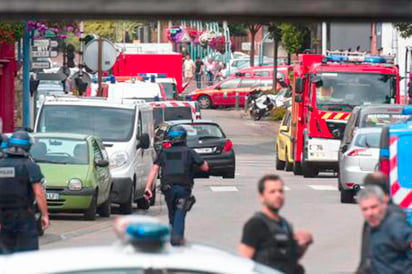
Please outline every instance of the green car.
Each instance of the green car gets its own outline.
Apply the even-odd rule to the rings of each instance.
[[[34,139],[34,143],[30,152],[35,162],[39,164],[42,171],[46,179],[46,198],[50,213],[83,213],[86,220],[96,220],[96,212],[102,217],[110,217],[111,213],[111,200],[110,195],[112,184],[112,180],[109,168],[109,162],[108,155],[101,141],[97,137],[84,135],[57,133],[41,133],[33,135]]]

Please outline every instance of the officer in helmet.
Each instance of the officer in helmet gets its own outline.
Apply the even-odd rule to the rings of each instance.
[[[0,224],[1,228],[0,237],[0,253],[4,254],[32,250],[36,250],[39,248],[38,239],[38,232],[33,211],[33,203],[35,199],[42,214],[42,224],[45,230],[49,225],[49,220],[47,206],[45,197],[41,183],[44,178],[39,167],[30,159],[29,154],[31,143],[31,138],[27,132],[21,131],[13,134],[8,141],[8,147],[3,151],[4,157],[0,158]]]
[[[172,228],[172,234],[171,241],[172,245],[179,245],[183,243],[184,237],[185,220],[186,212],[190,210],[195,201],[194,196],[191,195],[192,189],[194,182],[193,180],[196,166],[200,168],[203,172],[207,172],[209,168],[208,164],[192,149],[186,147],[186,140],[187,132],[183,126],[178,125],[171,128],[168,132],[165,137],[172,144],[170,148],[165,148],[160,151],[150,171],[147,182],[145,192],[146,199],[151,200],[153,196],[152,190],[154,181],[161,167],[162,170],[161,175],[161,189],[167,203],[169,216],[169,222]]]

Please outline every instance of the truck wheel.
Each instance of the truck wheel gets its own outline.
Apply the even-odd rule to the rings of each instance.
[[[100,217],[105,217],[107,218],[111,216],[111,195],[109,192],[109,197],[107,199],[103,204],[99,206],[98,211],[98,215],[99,213]]]
[[[131,189],[130,194],[128,200],[124,203],[120,204],[120,213],[123,214],[131,214],[133,210],[133,206],[135,191],[134,186],[132,186]]]
[[[286,148],[285,153],[286,165],[285,170],[288,171],[292,171],[293,169],[293,162],[289,162],[288,159],[288,151]]]
[[[294,161],[293,164],[293,171],[294,175],[303,175],[302,169],[301,162],[297,161]]]
[[[278,149],[276,151],[276,170],[284,170],[285,166],[285,161],[281,161],[279,158]]]
[[[340,192],[340,197],[341,203],[354,203],[354,192],[351,190],[344,190],[343,188]]]
[[[303,176],[306,178],[312,178],[317,176],[319,172],[320,171],[316,168],[310,165],[305,162],[303,162]]]
[[[206,95],[201,95],[198,99],[199,104],[202,109],[207,109],[211,108],[212,104],[212,102],[210,97]]]
[[[89,207],[84,214],[84,219],[87,220],[92,221],[96,220],[97,206],[97,191],[96,191],[93,196]]]

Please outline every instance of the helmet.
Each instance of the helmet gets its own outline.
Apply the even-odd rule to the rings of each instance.
[[[30,135],[27,132],[23,131],[18,131],[14,133],[13,134],[9,139],[8,142],[8,147],[10,148],[15,147],[13,148],[18,148],[22,149],[26,152],[29,152],[32,144]]]
[[[185,144],[186,142],[186,138],[187,134],[186,129],[182,126],[178,126],[180,125],[176,126],[175,126],[170,129],[167,134],[167,139],[173,144],[171,145],[180,144]]]

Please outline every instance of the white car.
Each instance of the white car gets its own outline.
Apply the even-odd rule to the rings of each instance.
[[[251,261],[212,247],[197,244],[178,247],[173,247],[168,244],[169,234],[169,228],[152,217],[138,216],[127,216],[117,220],[115,230],[122,240],[113,246],[80,248],[60,249],[21,253],[0,257],[0,273],[7,274],[23,273],[28,274],[55,273],[76,274],[80,273],[131,274],[152,274],[172,274],[185,273],[198,274],[231,273],[235,274],[248,273],[268,273],[278,274],[279,272]]]

